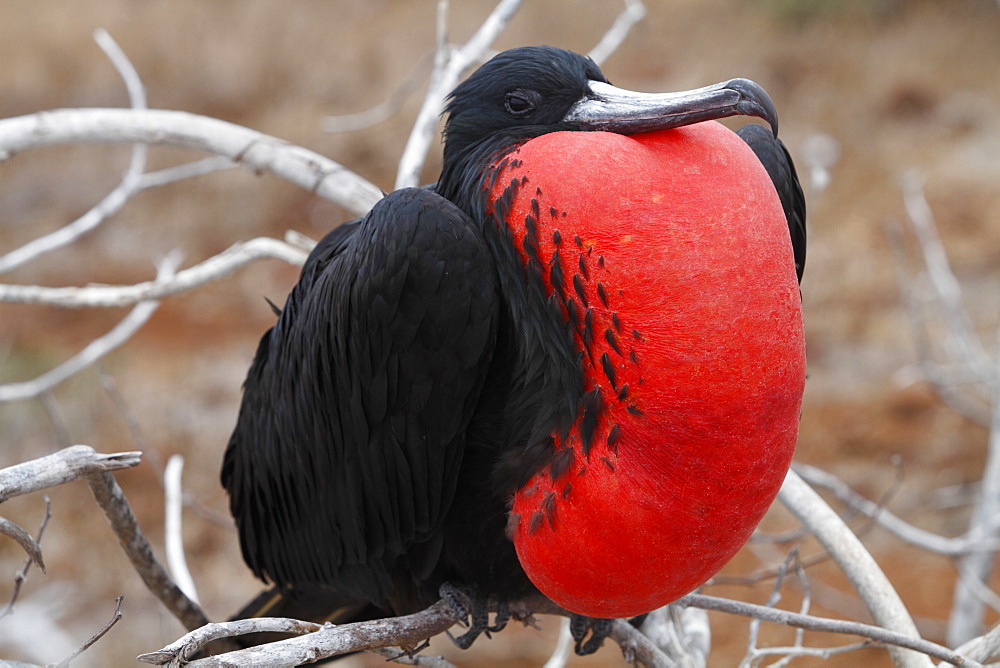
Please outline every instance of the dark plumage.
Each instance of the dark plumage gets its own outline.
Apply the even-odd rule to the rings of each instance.
[[[404,189],[387,195],[367,216],[331,231],[312,252],[274,327],[263,336],[246,381],[243,404],[221,468],[245,559],[256,575],[274,584],[293,608],[297,596],[327,613],[351,603],[351,614],[373,615],[410,612],[437,600],[440,585],[450,581],[507,599],[534,591],[505,533],[509,495],[544,465],[566,468],[568,454],[553,462],[553,434],[565,433],[583,412],[583,428],[592,431],[600,408],[585,391],[573,327],[542,283],[545,275],[566,295],[573,295],[572,278],[559,270],[525,264],[505,229],[486,214],[486,188],[500,171],[490,166],[525,140],[556,130],[608,129],[626,134],[748,111],[746,101],[658,120],[592,121],[578,109],[607,100],[591,90],[593,82],[607,82],[595,63],[581,56],[545,46],[500,53],[456,89],[448,101],[443,170],[433,189]],[[787,150],[765,127],[740,132],[767,168],[785,206],[800,272],[805,257],[804,204]],[[773,109],[753,106],[749,111],[773,121]],[[622,332],[599,335],[614,347]],[[579,322],[588,311],[585,295],[580,294]],[[614,384],[614,368],[603,359],[604,370]],[[496,203],[496,216],[503,220],[503,200]],[[617,427],[606,437],[609,445],[617,439]]]

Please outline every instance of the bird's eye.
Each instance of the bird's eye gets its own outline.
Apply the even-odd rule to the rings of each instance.
[[[505,99],[505,108],[508,113],[516,117],[520,117],[528,114],[536,109],[538,98],[538,93],[534,91],[521,89],[517,89],[506,94]]]

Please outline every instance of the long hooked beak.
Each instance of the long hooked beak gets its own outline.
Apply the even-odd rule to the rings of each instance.
[[[765,120],[771,127],[773,134],[777,137],[778,125],[777,114],[771,98],[762,87],[749,79],[737,78],[729,81],[689,91],[656,94],[636,92],[618,88],[603,82],[589,81],[590,92],[572,106],[562,121],[576,125],[580,129],[608,131],[628,135],[679,127],[699,122],[738,115],[754,116]]]

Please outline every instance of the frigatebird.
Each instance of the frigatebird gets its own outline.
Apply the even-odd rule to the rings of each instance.
[[[804,376],[804,352],[798,284],[805,260],[805,203],[790,156],[778,138],[775,106],[760,86],[742,78],[684,93],[644,94],[614,88],[590,58],[552,47],[523,47],[497,54],[455,89],[447,102],[442,173],[434,186],[388,193],[365,217],[333,229],[313,250],[274,325],[262,338],[247,377],[239,417],[225,454],[221,478],[230,495],[244,559],[255,574],[276,587],[244,611],[326,619],[369,618],[416,611],[445,596],[459,607],[472,600],[472,628],[458,641],[466,647],[487,627],[485,599],[509,601],[540,591],[579,617],[574,625],[578,653],[596,651],[609,625],[585,621],[636,615],[673,601],[711,577],[745,541],[776,494],[794,449]],[[759,116],[769,127],[751,124],[734,134],[712,120],[735,115]]]

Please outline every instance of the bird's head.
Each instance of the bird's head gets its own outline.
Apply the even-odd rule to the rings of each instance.
[[[656,94],[634,92],[612,86],[592,59],[572,52],[548,46],[531,46],[504,51],[483,65],[451,93],[446,109],[444,161],[445,170],[470,167],[469,160],[492,160],[498,154],[524,141],[550,132],[566,130],[597,130],[629,135],[672,128],[735,115],[747,115],[763,118],[777,134],[777,114],[768,95],[760,86],[746,79],[737,79],[690,91]]]

